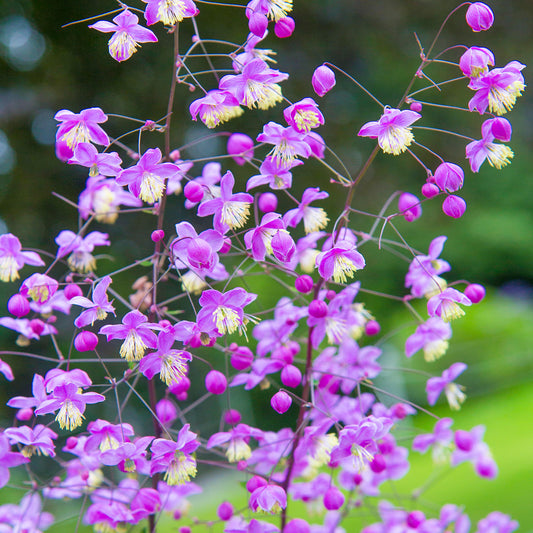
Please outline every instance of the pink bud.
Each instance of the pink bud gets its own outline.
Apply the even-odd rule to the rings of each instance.
[[[486,31],[493,25],[494,19],[494,15],[491,9],[484,2],[473,2],[468,8],[466,15],[466,22],[474,32]]]
[[[471,434],[467,431],[461,430],[457,430],[454,435],[455,443],[458,449],[467,452],[471,450],[474,444],[474,440]]]
[[[425,522],[426,518],[423,512],[421,511],[413,511],[408,514],[406,518],[406,524],[409,528],[416,529],[422,524]]]
[[[447,196],[442,205],[442,209],[445,214],[453,218],[459,218],[463,215],[466,210],[466,202],[462,198],[454,195]]]
[[[170,159],[174,162],[178,161],[180,158],[181,157],[180,150],[176,149],[174,150],[172,150],[169,155]]]
[[[160,229],[161,230],[154,230],[151,234],[151,239],[154,243],[163,240],[165,235],[164,230]]]
[[[290,407],[292,403],[292,399],[291,399],[290,395],[283,391],[279,391],[271,397],[271,406],[277,413],[282,414],[286,412]]]
[[[18,420],[23,421],[27,421],[31,419],[33,415],[33,409],[31,408],[22,408],[17,411],[16,415],[15,415]]]
[[[246,370],[253,364],[254,356],[250,349],[246,347],[239,347],[233,351],[230,358],[230,362],[233,367],[237,370]]]
[[[263,213],[267,213],[275,211],[277,207],[278,203],[277,197],[274,193],[270,192],[265,192],[260,195],[258,201],[258,207]]]
[[[64,293],[65,297],[69,300],[76,296],[82,296],[83,294],[81,288],[77,285],[73,283],[69,283],[69,284],[65,286]]]
[[[178,396],[185,394],[189,389],[191,385],[190,380],[186,377],[185,377],[177,383],[175,383],[169,386],[170,392],[176,396],[179,401],[183,399]],[[185,398],[186,400],[186,395]]]
[[[332,485],[327,491],[324,496],[323,500],[324,506],[326,509],[331,511],[340,509],[344,505],[345,498],[342,492],[336,487]]]
[[[223,254],[228,253],[231,249],[231,238],[225,235],[223,244],[219,252]]]
[[[365,333],[369,336],[377,335],[380,331],[381,329],[380,325],[377,321],[373,320],[369,320],[365,325]]]
[[[336,297],[337,293],[332,289],[331,289],[327,291],[326,295],[326,299],[331,300]]]
[[[302,374],[299,368],[291,364],[284,366],[281,372],[281,380],[283,384],[287,387],[294,388],[300,385],[302,378]]]
[[[297,277],[295,281],[295,287],[298,292],[305,294],[309,293],[313,289],[314,283],[312,277],[308,275],[302,275]]]
[[[435,184],[431,183],[426,183],[422,186],[421,190],[422,194],[424,197],[429,199],[439,194],[440,190],[439,189]]]
[[[461,167],[452,163],[444,162],[439,165],[436,170],[434,176],[435,182],[442,191],[454,192],[462,188],[464,181],[464,173]]]
[[[261,38],[265,33],[267,29],[268,25],[268,18],[264,15],[260,13],[252,13],[249,18],[249,22],[248,24],[250,32],[256,36]]]
[[[422,214],[422,210],[419,199],[414,195],[410,193],[403,193],[400,197],[398,203],[398,208],[400,212],[404,217],[406,221],[411,222],[419,218]]]
[[[13,315],[19,318],[26,316],[30,311],[30,306],[28,300],[23,296],[19,294],[14,294],[8,301],[7,307],[9,312]]]
[[[420,102],[412,102],[410,105],[410,110],[417,112],[421,112],[423,106],[422,105]]]
[[[206,388],[210,393],[214,394],[219,395],[224,393],[227,387],[227,379],[223,373],[215,370],[211,370],[207,375],[205,379],[205,384]]]
[[[267,485],[267,481],[263,478],[259,476],[255,475],[247,481],[246,485],[246,489],[251,493],[255,491],[256,489],[264,486]]]
[[[314,72],[312,78],[312,85],[314,90],[318,96],[322,97],[334,87],[336,83],[335,74],[330,68],[325,65],[320,65]]]
[[[66,448],[70,450],[75,448],[76,447],[78,442],[78,438],[73,436],[69,437],[68,437],[66,441]]]
[[[233,515],[234,510],[232,504],[229,502],[225,501],[220,504],[217,510],[217,514],[220,520],[225,521],[229,520]]]
[[[174,404],[169,400],[163,397],[156,405],[155,409],[157,416],[162,424],[167,426],[173,423],[177,418],[177,410]]]
[[[380,454],[376,454],[370,464],[370,469],[375,473],[379,473],[385,470],[386,468],[386,463],[384,457]]]
[[[232,409],[230,409],[224,413],[224,421],[226,424],[233,425],[239,424],[242,418],[241,415],[238,410]]]
[[[278,230],[274,235],[271,241],[271,246],[273,253],[274,257],[283,263],[289,263],[296,251],[296,246],[292,238],[288,232],[284,230]]]
[[[496,117],[496,118],[487,120],[483,123],[482,130],[484,132],[488,125],[493,136],[497,139],[504,142],[508,142],[511,140],[512,132],[512,127],[509,121],[502,117]]]
[[[274,34],[279,38],[286,38],[291,36],[295,28],[295,22],[293,18],[289,17],[285,17],[279,20],[275,23]]]
[[[311,530],[309,525],[304,519],[296,518],[291,520],[287,523],[286,530],[287,532],[296,533],[310,533]]]
[[[308,308],[309,315],[315,318],[322,318],[326,316],[328,312],[328,306],[324,301],[320,300],[313,300],[309,305],[309,310]]]
[[[74,345],[77,351],[81,352],[90,351],[94,350],[98,343],[98,338],[96,334],[92,332],[88,331],[82,331],[74,338]]]
[[[486,293],[485,289],[482,285],[478,284],[470,284],[465,288],[464,293],[474,304],[478,303],[484,299]]]
[[[200,202],[203,198],[204,194],[204,190],[202,186],[194,181],[189,181],[184,187],[183,191],[186,198],[191,202],[195,203]]]
[[[252,160],[254,153],[253,147],[254,143],[253,139],[242,133],[234,133],[229,137],[227,145],[227,151],[229,155],[231,155],[236,163],[241,166]]]

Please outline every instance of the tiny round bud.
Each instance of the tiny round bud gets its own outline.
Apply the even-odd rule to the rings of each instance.
[[[486,31],[493,25],[494,19],[494,15],[489,6],[482,2],[473,2],[468,8],[466,14],[466,22],[474,32]]]
[[[244,165],[246,162],[250,162],[254,154],[253,146],[254,148],[254,142],[252,138],[245,134],[241,133],[234,133],[229,138],[227,144],[227,153],[232,156],[233,160],[240,166]]]
[[[325,494],[323,500],[324,506],[327,510],[331,511],[340,509],[344,505],[345,498],[342,492],[336,487],[332,485]]]
[[[14,294],[8,301],[7,308],[10,313],[18,318],[21,318],[27,315],[30,311],[30,306],[28,301],[25,297],[20,294]]]
[[[191,528],[188,526],[183,526],[179,528],[178,533],[191,533]]]
[[[296,278],[295,283],[295,287],[298,292],[305,294],[309,293],[313,289],[314,283],[312,277],[308,275],[304,274]]]
[[[423,105],[422,107],[422,103],[418,102],[415,101],[410,104],[410,110],[417,112],[421,112]]]
[[[290,407],[292,403],[292,399],[285,391],[280,391],[272,396],[271,401],[271,406],[277,413],[282,414],[286,412]]]
[[[154,243],[163,240],[165,235],[164,230],[160,229],[161,230],[154,230],[151,234],[151,239]]]
[[[468,452],[473,448],[474,442],[473,438],[469,432],[462,430],[457,430],[454,435],[455,443],[458,449],[463,451]]]
[[[327,291],[326,295],[326,299],[331,300],[338,294],[332,289],[331,289]]]
[[[18,420],[23,421],[27,421],[31,419],[33,415],[33,409],[31,408],[22,408],[17,411],[16,415],[15,415]]]
[[[241,415],[238,410],[232,409],[230,409],[224,413],[224,422],[229,425],[234,425],[239,424],[242,418]]]
[[[98,343],[98,338],[96,334],[92,332],[88,331],[82,331],[74,338],[74,345],[77,351],[81,352],[90,351],[94,350]]]
[[[425,521],[425,516],[423,512],[421,511],[413,511],[408,514],[406,519],[406,523],[409,528],[416,529]]]
[[[202,186],[194,181],[189,181],[184,187],[183,191],[186,198],[191,202],[196,203],[200,202],[203,198],[204,194],[204,190]]]
[[[155,409],[157,416],[162,424],[167,426],[171,424],[176,420],[178,415],[177,410],[174,404],[169,400],[163,397],[156,405]]]
[[[312,85],[314,90],[318,96],[322,97],[334,87],[336,83],[335,74],[330,68],[325,65],[320,65],[314,72],[312,78]]]
[[[445,214],[453,218],[461,218],[466,210],[466,203],[461,197],[454,195],[447,196],[442,205],[442,209]]]
[[[398,208],[400,212],[404,217],[407,222],[411,222],[419,218],[422,214],[422,208],[419,199],[414,195],[410,193],[403,193],[400,197],[398,203]]]
[[[226,501],[223,501],[219,506],[217,510],[217,514],[220,520],[225,521],[229,520],[233,515],[234,509],[231,503]]]
[[[73,283],[69,283],[69,284],[65,286],[64,293],[65,297],[69,300],[76,296],[82,296],[83,294],[81,288],[77,285]]]
[[[296,518],[291,520],[287,523],[286,530],[287,532],[296,533],[310,533],[311,530],[309,525],[304,519]]]
[[[181,150],[175,149],[171,151],[169,155],[170,159],[174,162],[178,161],[180,158],[181,156],[180,151]]]
[[[302,374],[299,368],[291,364],[284,366],[281,372],[281,380],[283,384],[287,387],[294,388],[300,385],[302,378]]]
[[[252,364],[254,359],[254,355],[248,347],[243,346],[235,349],[232,353],[230,357],[230,362],[233,367],[237,370],[245,370],[249,368]]]
[[[252,13],[249,18],[249,22],[248,24],[250,32],[256,36],[261,38],[265,33],[267,29],[268,25],[268,18],[264,15],[260,13]]]
[[[207,375],[205,379],[205,384],[206,388],[210,393],[214,394],[219,395],[224,393],[227,387],[227,379],[223,373],[215,370],[211,370]]]
[[[439,189],[435,184],[431,183],[425,183],[421,188],[421,192],[424,197],[429,199],[439,194],[440,190]]]
[[[365,325],[365,333],[369,336],[377,335],[380,331],[381,329],[380,325],[377,321],[373,320],[369,320]]]
[[[309,305],[308,311],[310,316],[317,318],[322,318],[326,316],[328,312],[328,306],[324,301],[320,300],[313,300]]]
[[[78,441],[78,438],[73,436],[69,436],[71,437],[68,437],[65,444],[66,444],[66,448],[70,450],[74,449],[77,445]]]
[[[176,396],[177,398],[181,400],[178,396],[183,394],[187,392],[189,389],[191,385],[189,378],[185,377],[178,382],[179,383],[174,383],[171,385],[169,387],[170,392]]]
[[[279,38],[286,38],[291,36],[294,31],[295,27],[295,22],[293,18],[289,17],[285,17],[279,20],[275,23],[274,34]]]
[[[478,303],[484,299],[486,292],[485,288],[479,284],[470,284],[465,288],[464,293],[474,304]]]
[[[278,201],[277,197],[274,193],[270,192],[265,192],[260,195],[258,201],[258,207],[263,213],[267,213],[272,212],[276,210],[278,205]]]
[[[379,473],[385,470],[386,468],[386,463],[384,457],[380,454],[376,454],[370,464],[370,466],[371,470],[375,473]]]
[[[267,485],[267,481],[263,478],[259,476],[255,475],[247,481],[246,485],[246,489],[251,493],[255,491],[256,489],[264,486]]]
[[[247,461],[245,460],[240,460],[242,461],[238,461],[237,465],[237,469],[240,471],[243,471],[247,469],[248,465]]]

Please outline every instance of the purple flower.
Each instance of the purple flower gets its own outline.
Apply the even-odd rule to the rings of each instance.
[[[236,288],[224,293],[214,290],[207,290],[202,293],[199,302],[202,307],[198,314],[197,319],[198,325],[202,331],[211,335],[221,336],[233,333],[238,330],[241,332],[245,331],[244,315],[243,308],[257,298],[256,294],[247,293],[243,288]],[[251,318],[247,316],[248,321]]]
[[[87,453],[92,453],[98,449],[103,452],[109,449],[117,448],[120,443],[124,442],[125,437],[133,436],[134,432],[132,426],[126,423],[118,424],[112,424],[106,420],[98,419],[88,424],[87,429],[91,435],[85,442],[84,449]]]
[[[292,11],[292,0],[249,0],[247,7],[247,14],[250,12],[260,13],[267,16],[271,20],[277,21],[286,17],[288,13]]]
[[[268,184],[272,190],[290,189],[292,185],[292,173],[289,171],[296,166],[303,164],[303,162],[295,159],[291,162],[286,162],[272,156],[267,156],[261,165],[259,170],[260,174],[255,175],[248,179],[246,189],[247,191],[261,185]]]
[[[307,159],[311,154],[311,149],[304,139],[306,137],[291,126],[286,127],[286,128],[272,121],[263,126],[263,132],[256,137],[258,141],[275,145],[270,154],[278,163],[291,164],[299,155]]]
[[[15,467],[29,462],[29,459],[20,453],[11,451],[11,447],[5,433],[0,433],[0,488],[4,487],[8,483],[10,476],[9,468]]]
[[[493,54],[489,49],[481,47],[471,47],[463,53],[459,62],[459,66],[464,75],[470,78],[476,78],[481,75],[485,75],[488,71],[488,66],[494,66],[495,59]]]
[[[17,443],[24,445],[21,453],[26,457],[30,457],[36,452],[51,457],[55,457],[55,446],[51,439],[55,439],[59,436],[50,429],[43,425],[39,424],[32,428],[28,426],[12,427],[5,430],[4,433],[10,439],[12,444]]]
[[[90,169],[89,174],[90,177],[105,176],[116,176],[121,170],[122,161],[116,152],[106,153],[98,153],[97,149],[90,143],[79,143],[74,150],[74,156],[68,160],[69,164],[81,165]]]
[[[304,99],[286,108],[283,113],[287,123],[300,133],[308,133],[313,129],[324,123],[324,117],[318,108],[318,104],[311,98],[304,98]]]
[[[179,169],[174,163],[160,163],[162,156],[161,152],[158,147],[154,149],[148,149],[141,157],[137,164],[121,172],[116,179],[117,184],[122,185],[127,185],[131,193],[138,198],[148,203],[154,203],[162,197],[166,184],[165,180],[177,173]]]
[[[435,317],[429,319],[424,323],[420,324],[416,329],[415,333],[408,337],[405,344],[406,357],[410,357],[419,350],[423,349],[424,353],[424,357],[426,361],[430,362],[434,361],[444,355],[448,347],[448,340],[452,335],[451,326],[439,318]]]
[[[157,38],[153,32],[139,25],[137,16],[126,9],[112,19],[114,23],[106,21],[100,21],[88,27],[104,33],[114,33],[109,42],[109,52],[112,57],[120,62],[127,60],[137,51],[138,43],[153,42],[157,42]]]
[[[152,25],[159,21],[168,26],[172,26],[186,18],[194,17],[200,12],[192,0],[141,0],[148,4],[145,11],[145,18],[148,25]]]
[[[274,236],[278,230],[284,230],[285,227],[280,214],[271,212],[264,215],[259,225],[255,228],[247,232],[244,236],[244,241],[247,249],[251,249],[253,257],[255,261],[264,261],[266,254],[272,254],[273,252],[271,243]]]
[[[64,110],[58,111],[53,118],[60,123],[56,135],[56,141],[65,142],[73,151],[78,144],[90,142],[106,146],[110,143],[109,138],[105,132],[98,124],[107,121],[108,117],[101,109],[96,107],[83,110],[78,114],[73,113],[68,110]]]
[[[306,234],[313,233],[325,228],[329,220],[326,211],[322,208],[309,206],[314,201],[327,198],[330,195],[316,187],[315,188],[306,188],[302,195],[302,199],[297,208],[288,211],[283,215],[283,220],[287,226],[296,227],[299,222],[303,220]]]
[[[236,462],[249,459],[252,453],[249,444],[250,437],[257,439],[263,435],[263,431],[249,426],[245,424],[239,424],[227,432],[222,432],[214,433],[209,439],[205,448],[210,449],[216,446],[226,445],[226,456],[229,462]]]
[[[509,516],[498,511],[494,511],[486,517],[478,522],[477,526],[476,533],[511,533],[519,527],[519,524]]]
[[[441,377],[435,377],[428,379],[426,386],[426,391],[429,405],[434,406],[443,390],[450,406],[453,410],[459,410],[461,405],[467,397],[462,391],[463,388],[452,382],[467,369],[467,365],[459,362],[453,364],[447,369],[443,371]]]
[[[13,408],[26,409],[35,407],[41,405],[44,401],[48,399],[44,384],[44,378],[38,374],[34,374],[32,385],[32,391],[33,397],[21,397],[19,396],[11,398],[7,403],[8,406]]]
[[[0,235],[0,280],[6,282],[15,280],[19,278],[18,272],[26,263],[34,266],[44,266],[44,263],[36,252],[23,252],[19,239],[11,233]]]
[[[319,253],[316,258],[316,263],[320,276],[325,280],[332,278],[337,283],[346,283],[349,278],[353,278],[355,272],[365,267],[365,262],[364,258],[360,253],[356,251],[356,246],[349,242],[341,240],[336,243],[334,247],[324,252]]]
[[[253,202],[253,197],[246,193],[239,193],[233,194],[233,189],[235,182],[232,172],[228,171],[221,179],[220,197],[202,202],[198,209],[198,215],[202,217],[214,214],[214,228],[218,231],[223,234],[232,229],[236,229],[242,227],[246,222],[249,215],[250,206]]]
[[[107,341],[115,339],[125,339],[120,348],[119,355],[129,361],[137,361],[141,359],[145,352],[146,348],[151,348],[155,349],[157,345],[157,339],[156,334],[152,331],[160,329],[159,325],[148,322],[148,318],[137,310],[133,310],[125,315],[122,321],[122,325],[104,325],[98,333],[106,335]]]
[[[420,453],[424,453],[432,446],[432,456],[435,463],[442,463],[448,459],[451,448],[451,444],[453,440],[453,432],[450,428],[454,421],[450,418],[442,418],[435,424],[433,433],[417,435],[413,440],[412,449]]]
[[[19,346],[25,346],[29,345],[29,339],[39,340],[42,335],[57,334],[57,330],[53,325],[46,323],[39,319],[15,319],[11,317],[2,317],[0,320],[0,325],[14,330],[21,334],[21,337],[16,341]]]
[[[482,2],[474,2],[469,5],[466,14],[466,22],[474,32],[486,31],[493,25],[494,19],[494,14],[488,5]]]
[[[11,504],[7,504],[0,506],[0,511],[2,526],[6,531],[13,532],[17,532],[40,533],[49,527],[54,521],[54,517],[50,513],[42,511],[42,501],[39,492],[29,491],[21,500],[19,505]]]
[[[474,466],[477,474],[481,477],[492,479],[495,478],[498,472],[498,467],[493,459],[488,446],[483,440],[485,430],[484,426],[480,425],[473,428],[470,432],[462,430],[457,430],[454,435],[454,439],[456,447],[452,455],[451,461],[452,467],[467,461],[471,462]]]
[[[409,126],[417,120],[421,118],[420,114],[414,111],[385,108],[383,114],[379,120],[366,123],[362,127],[358,133],[359,136],[377,138],[379,145],[385,153],[397,155],[405,151],[414,139],[414,137]]]
[[[82,273],[90,272],[96,270],[96,261],[92,254],[93,251],[96,246],[109,246],[110,243],[108,234],[94,231],[83,237],[69,230],[62,230],[54,240],[59,247],[56,257],[61,258],[69,254],[68,263],[72,270]]]
[[[161,331],[158,336],[157,341],[157,351],[148,354],[143,357],[139,364],[139,369],[148,379],[152,379],[159,372],[161,380],[168,385],[180,383],[185,378],[188,371],[188,367],[187,363],[192,360],[192,355],[187,351],[172,349],[175,339],[174,334],[166,331]]]
[[[48,302],[51,297],[55,294],[59,286],[57,280],[54,279],[44,274],[35,273],[26,279],[21,286],[19,292],[24,297],[30,297],[35,302],[42,304]]]
[[[124,442],[118,443],[116,447],[104,450],[100,455],[100,461],[104,464],[110,466],[118,466],[119,470],[126,473],[136,472],[145,474],[149,474],[149,465],[146,456],[146,449],[153,440],[153,437],[147,436],[135,440],[135,442]]]
[[[464,181],[464,173],[461,167],[452,163],[444,162],[438,166],[434,174],[435,182],[442,191],[454,192],[462,188]]]
[[[239,102],[230,92],[221,90],[211,90],[203,97],[193,101],[189,108],[189,110],[193,120],[196,121],[199,114],[201,120],[207,127],[211,129],[233,118],[235,118],[243,114],[244,110],[240,107]]]
[[[439,316],[443,321],[448,322],[454,319],[464,316],[465,313],[459,305],[460,304],[470,306],[471,302],[465,295],[453,288],[447,288],[430,298],[427,303],[428,315],[432,317]]]
[[[72,304],[87,308],[74,320],[74,325],[79,328],[92,324],[97,320],[104,320],[109,312],[114,314],[114,308],[108,299],[107,290],[112,281],[109,276],[105,276],[93,289],[93,299],[91,300],[82,296],[76,296],[70,300]]]
[[[273,514],[279,513],[281,509],[285,509],[287,505],[287,496],[284,490],[278,485],[272,483],[268,483],[255,489],[250,496],[249,502],[249,506],[254,512],[261,511]]]
[[[282,100],[281,88],[278,83],[288,78],[288,74],[282,73],[277,70],[271,69],[268,66],[262,59],[257,58],[248,62],[243,68],[241,73],[237,75],[228,75],[223,77],[219,84],[219,89],[231,92],[240,104],[245,105],[249,108],[253,108],[257,107],[264,110],[272,107]]]

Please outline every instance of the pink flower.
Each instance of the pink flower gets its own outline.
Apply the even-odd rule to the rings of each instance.
[[[467,365],[463,363],[454,363],[447,369],[443,371],[441,376],[428,379],[426,386],[426,390],[428,402],[431,406],[435,405],[441,393],[444,391],[451,408],[455,410],[460,409],[460,404],[462,404],[466,398],[466,395],[462,392],[461,388],[452,382],[462,373],[466,370]]]
[[[390,108],[385,108],[384,112],[379,121],[367,122],[360,130],[358,135],[378,139],[378,143],[384,152],[389,154],[398,155],[406,150],[408,146],[412,143],[414,137],[409,126],[422,117],[419,113],[409,110],[402,110]]]
[[[148,25],[152,25],[159,21],[166,25],[171,26],[181,21],[185,18],[194,17],[200,12],[192,0],[141,0],[148,4],[145,11],[145,18]]]
[[[304,98],[304,99],[292,105],[284,110],[284,117],[287,123],[300,133],[306,133],[324,123],[324,118],[315,101],[310,98]]]
[[[6,282],[15,280],[19,278],[18,272],[26,263],[34,266],[44,266],[44,263],[36,252],[23,252],[19,239],[11,233],[0,235],[0,280]]]
[[[71,269],[83,273],[90,272],[96,270],[96,261],[92,254],[93,251],[96,246],[109,246],[110,243],[108,234],[96,231],[91,232],[84,237],[69,230],[62,230],[54,240],[59,247],[56,257],[61,258],[69,254],[68,263]]]
[[[423,349],[425,361],[433,361],[444,355],[448,347],[448,340],[452,335],[451,326],[439,318],[434,317],[429,319],[424,323],[420,324],[416,329],[415,333],[409,336],[405,344],[406,357],[410,357],[419,350]]]
[[[278,124],[271,121],[263,127],[263,132],[256,137],[258,141],[275,145],[270,154],[278,163],[291,164],[299,155],[307,159],[311,154],[311,150],[308,144],[304,140],[304,136],[291,126],[285,128]]]
[[[308,188],[303,192],[301,201],[297,208],[288,211],[283,215],[283,220],[287,226],[296,227],[299,222],[303,220],[306,234],[313,233],[325,228],[329,220],[326,212],[323,208],[310,206],[311,203],[317,200],[321,200],[326,198],[330,195],[316,187],[314,188]]]
[[[491,27],[494,21],[494,15],[489,6],[482,2],[475,2],[470,4],[466,13],[466,22],[474,32],[486,31]]]
[[[316,258],[316,263],[320,276],[325,280],[332,278],[337,283],[346,283],[349,278],[353,278],[355,272],[365,267],[365,262],[364,258],[360,253],[356,251],[356,246],[349,242],[341,240],[337,242],[335,246],[329,250],[318,254]]]
[[[137,16],[126,9],[112,19],[114,23],[106,21],[100,21],[88,27],[104,33],[114,33],[109,42],[109,52],[112,57],[120,62],[127,60],[137,51],[138,43],[153,42],[157,42],[157,38],[153,32],[139,25]]]
[[[0,436],[0,488],[4,487],[8,483],[10,476],[9,468],[15,467],[29,462],[28,458],[17,452],[12,452],[7,436],[3,432]]]
[[[48,302],[56,292],[58,288],[58,281],[44,274],[39,274],[37,273],[32,275],[24,281],[20,288],[19,294],[25,297],[29,296],[33,301],[42,304]]]
[[[249,506],[254,512],[261,511],[273,514],[278,513],[287,506],[287,496],[284,490],[279,486],[271,483],[260,486],[253,491],[250,497]]]
[[[244,110],[240,107],[239,102],[230,92],[221,90],[211,90],[203,97],[193,101],[189,108],[189,110],[193,120],[196,121],[199,114],[201,120],[207,127],[211,129],[233,118],[235,118],[243,114]]]
[[[464,181],[464,173],[461,167],[452,163],[442,162],[437,168],[434,174],[435,182],[442,191],[454,192],[462,188]]]
[[[74,325],[79,328],[92,324],[97,320],[104,320],[109,312],[114,314],[114,308],[108,299],[107,290],[112,281],[109,276],[106,276],[94,287],[92,300],[82,296],[75,296],[69,301],[73,304],[86,308],[74,321]]]
[[[466,313],[460,308],[459,304],[469,306],[471,305],[471,301],[463,294],[455,289],[451,288],[447,288],[430,298],[427,303],[428,314],[433,317],[438,316],[444,321],[447,322],[462,316]]]
[[[336,83],[335,74],[330,68],[325,65],[321,65],[315,69],[312,78],[312,84],[313,88],[318,96],[322,97],[334,87]]]
[[[97,124],[107,121],[108,117],[99,107],[82,110],[78,115],[68,110],[59,110],[53,118],[60,123],[56,135],[56,141],[64,141],[73,151],[78,144],[90,142],[107,146],[110,142],[106,132]]]
[[[90,143],[79,143],[74,150],[74,155],[68,161],[69,164],[74,164],[90,168],[89,177],[104,176],[116,176],[121,170],[122,161],[116,152],[106,153],[98,153],[97,149]]]
[[[493,54],[489,49],[480,47],[472,47],[462,54],[459,62],[459,66],[464,75],[470,78],[476,78],[481,75],[485,75],[488,71],[488,66],[494,66],[495,59]]]
[[[402,193],[399,198],[398,203],[398,208],[400,212],[403,216],[407,222],[411,222],[419,218],[422,214],[422,208],[419,199],[414,195],[410,193]]]

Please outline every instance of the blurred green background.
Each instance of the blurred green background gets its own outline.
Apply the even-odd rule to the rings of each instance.
[[[447,279],[466,279],[489,287],[486,304],[468,310],[467,317],[454,327],[454,338],[448,356],[431,369],[437,373],[459,359],[471,367],[461,380],[470,397],[456,424],[465,429],[484,422],[488,439],[501,470],[497,481],[480,483],[466,465],[451,473],[426,494],[434,503],[464,502],[470,515],[477,520],[494,508],[510,513],[523,524],[523,531],[533,530],[533,516],[527,504],[533,494],[531,448],[532,444],[533,320],[533,208],[533,155],[533,102],[527,90],[508,117],[514,126],[513,163],[499,172],[485,163],[477,175],[467,170],[463,140],[418,130],[415,137],[448,160],[464,166],[466,179],[462,194],[469,206],[461,221],[444,217],[438,201],[424,204],[424,216],[418,224],[396,223],[410,244],[424,253],[433,237],[444,234],[449,237],[442,256],[453,265]],[[61,25],[115,8],[114,2],[99,0],[83,3],[60,0],[0,0],[0,234],[8,231],[18,235],[25,246],[54,250],[53,238],[60,230],[77,228],[76,212],[50,193],[77,200],[86,177],[81,169],[62,164],[54,157],[55,111],[99,106],[108,112],[155,120],[165,115],[170,73],[172,37],[156,26],[160,45],[146,45],[128,61],[119,65],[107,54],[107,36],[88,29],[86,23],[61,29]],[[427,48],[439,24],[456,2],[427,0],[296,0],[293,15],[297,24],[293,37],[286,41],[270,36],[262,44],[278,51],[276,67],[292,76],[283,86],[284,94],[293,101],[312,94],[310,79],[314,68],[326,60],[336,64],[358,79],[382,101],[394,106],[420,61],[414,31]],[[490,1],[497,20],[490,32],[475,34],[464,24],[464,10],[451,19],[438,43],[436,51],[458,44],[486,46],[495,52],[497,67],[516,59],[528,65],[533,57],[533,4],[530,0]],[[373,141],[355,137],[360,125],[379,116],[379,108],[350,82],[337,75],[337,88],[319,102],[327,123],[319,131],[354,175],[373,147]],[[352,206],[365,211],[377,213],[386,198],[399,189],[418,194],[425,179],[424,171],[408,156],[397,158],[380,154],[359,188]],[[115,226],[94,227],[109,232],[118,255],[114,263],[101,262],[102,269],[114,269],[150,252],[148,238],[155,221],[147,216],[125,218]],[[369,245],[363,250],[368,266],[359,276],[366,288],[402,295],[406,263]],[[416,357],[407,362],[398,355],[414,324],[405,325],[405,313],[378,298],[368,297],[367,304],[385,329],[398,328],[399,333],[383,346],[388,366],[425,367]],[[204,38],[225,38],[241,43],[247,35],[243,10],[200,5],[199,31]],[[188,104],[201,95],[178,85],[172,144],[176,148],[206,134],[206,128],[188,120]],[[425,107],[422,114],[436,126],[479,138],[481,120],[478,115]],[[297,194],[310,185],[329,189],[329,176],[320,165],[311,163],[293,173]],[[256,136],[262,123],[271,120],[282,121],[280,106],[261,115],[249,111],[228,126]],[[428,91],[422,99],[465,107],[472,93],[459,82],[442,92]],[[388,383],[384,372],[381,386],[424,404],[422,379]],[[183,157],[205,157],[224,153],[224,142],[219,138],[194,145]],[[183,212],[181,199],[171,202],[165,227],[171,232],[174,224],[190,215]],[[457,75],[454,68],[432,65],[426,72],[437,81]],[[414,463],[410,487],[425,478],[429,466],[424,458]],[[260,415],[269,393],[256,392],[248,423]],[[329,214],[340,213],[343,190],[338,188],[326,203]],[[265,296],[264,307],[273,306],[279,297],[261,280],[254,282]],[[365,232],[371,225],[369,218],[354,215],[351,226]],[[140,273],[135,271],[117,281],[117,290],[126,290]],[[130,124],[116,120],[108,123],[111,134],[123,131]],[[161,134],[144,135],[145,146],[162,144]],[[4,346],[13,341],[12,333],[1,328],[0,341]],[[251,172],[229,164],[242,183]],[[29,372],[24,363],[12,361],[18,377]],[[19,394],[27,394],[23,378],[12,384]],[[182,43],[187,43],[191,36],[188,23],[182,26]],[[5,302],[13,288],[1,286],[1,302]],[[434,169],[436,163],[423,152],[416,152]],[[416,428],[429,429],[432,420],[420,420]],[[208,430],[219,422],[197,420]],[[225,405],[214,400],[208,405],[221,411]],[[14,392],[0,391],[1,404]],[[201,78],[208,88],[214,87],[213,80]],[[452,60],[459,57],[452,52],[443,57]],[[200,175],[201,165],[196,165],[193,174]],[[396,238],[389,229],[384,238]],[[531,76],[525,69],[526,85]],[[450,412],[442,405],[442,416]]]

